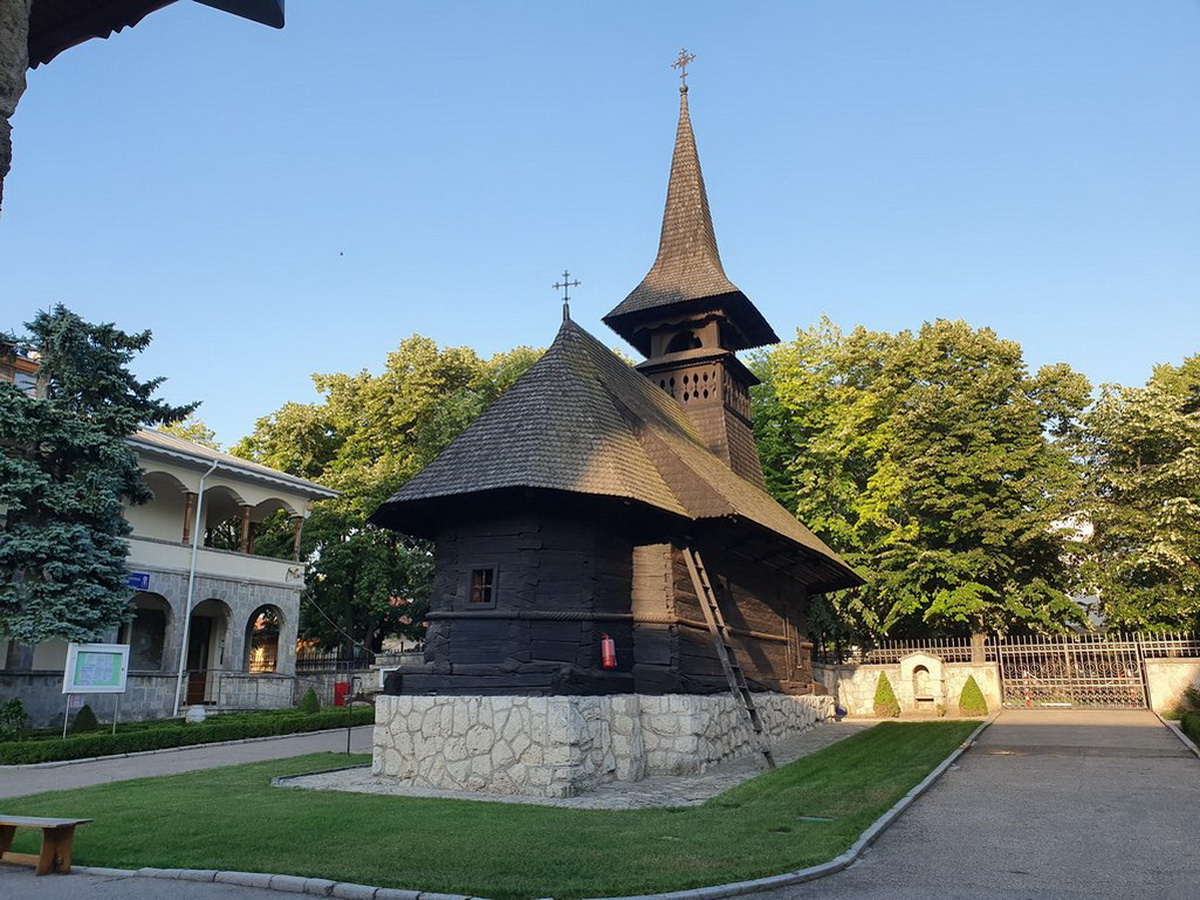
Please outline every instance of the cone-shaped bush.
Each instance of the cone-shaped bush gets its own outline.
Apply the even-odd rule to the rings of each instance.
[[[69,732],[73,734],[79,734],[94,731],[98,729],[99,723],[96,716],[88,704],[84,704],[79,710],[69,728]]]
[[[874,712],[876,717],[884,718],[889,717],[898,717],[901,711],[891,683],[886,673],[881,673],[877,685],[874,698]]]
[[[299,711],[305,713],[317,713],[320,709],[320,705],[315,691],[311,686],[302,697],[298,705]]]
[[[962,716],[985,716],[989,713],[987,703],[973,675],[968,677],[961,692],[959,700],[959,711]]]

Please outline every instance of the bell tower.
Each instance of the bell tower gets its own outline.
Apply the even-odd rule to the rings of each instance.
[[[764,480],[751,425],[749,387],[759,382],[736,356],[737,351],[779,342],[779,338],[750,300],[728,279],[721,264],[689,114],[685,67],[692,57],[683,51],[674,65],[682,70],[679,118],[657,257],[641,283],[602,320],[648,358],[636,368],[676,400],[707,447],[739,475],[762,488]]]

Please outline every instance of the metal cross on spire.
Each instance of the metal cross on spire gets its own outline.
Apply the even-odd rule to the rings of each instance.
[[[686,91],[687,86],[686,82],[687,72],[687,66],[696,58],[694,54],[688,53],[685,48],[681,48],[679,56],[671,65],[672,68],[676,68],[680,70],[681,90]]]
[[[563,318],[565,322],[570,318],[569,301],[569,288],[580,286],[581,282],[577,280],[569,281],[570,272],[564,269],[562,282],[552,285],[554,290],[563,289]]]

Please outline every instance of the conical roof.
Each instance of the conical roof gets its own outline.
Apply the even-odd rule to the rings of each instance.
[[[515,489],[560,491],[633,501],[688,521],[722,520],[739,525],[752,524],[754,533],[793,547],[803,559],[813,589],[830,590],[862,583],[848,565],[764,491],[739,476],[703,445],[677,402],[568,318],[545,354],[443,452],[372,515],[371,523],[424,536],[434,536],[440,507],[452,501]]]
[[[603,319],[606,324],[644,353],[648,353],[649,339],[638,327],[665,314],[697,312],[709,307],[723,310],[742,335],[729,349],[737,350],[777,342],[778,338],[767,322],[749,300],[727,277],[721,262],[688,108],[687,85],[681,87],[679,118],[657,258],[641,283]]]

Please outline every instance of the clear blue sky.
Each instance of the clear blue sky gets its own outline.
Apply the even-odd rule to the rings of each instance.
[[[939,317],[961,318],[1022,343],[1030,366],[1065,360],[1097,382],[1143,383],[1153,365],[1200,352],[1200,3],[1191,0],[936,2],[433,2],[287,0],[287,28],[277,31],[183,0],[108,40],[88,42],[32,73],[14,123],[15,158],[0,219],[0,329],[17,327],[37,310],[61,301],[87,318],[154,330],[155,343],[135,366],[142,376],[167,375],[164,393],[171,401],[204,400],[200,415],[229,444],[287,400],[315,400],[309,373],[381,368],[385,354],[412,332],[488,354],[523,343],[544,346],[556,331],[560,308],[551,284],[566,267],[584,283],[574,293],[574,318],[611,344],[620,343],[598,320],[636,285],[654,258],[676,117],[679,84],[669,64],[682,45],[696,53],[688,96],[726,272],[784,336],[827,313],[838,324],[896,331]]]

